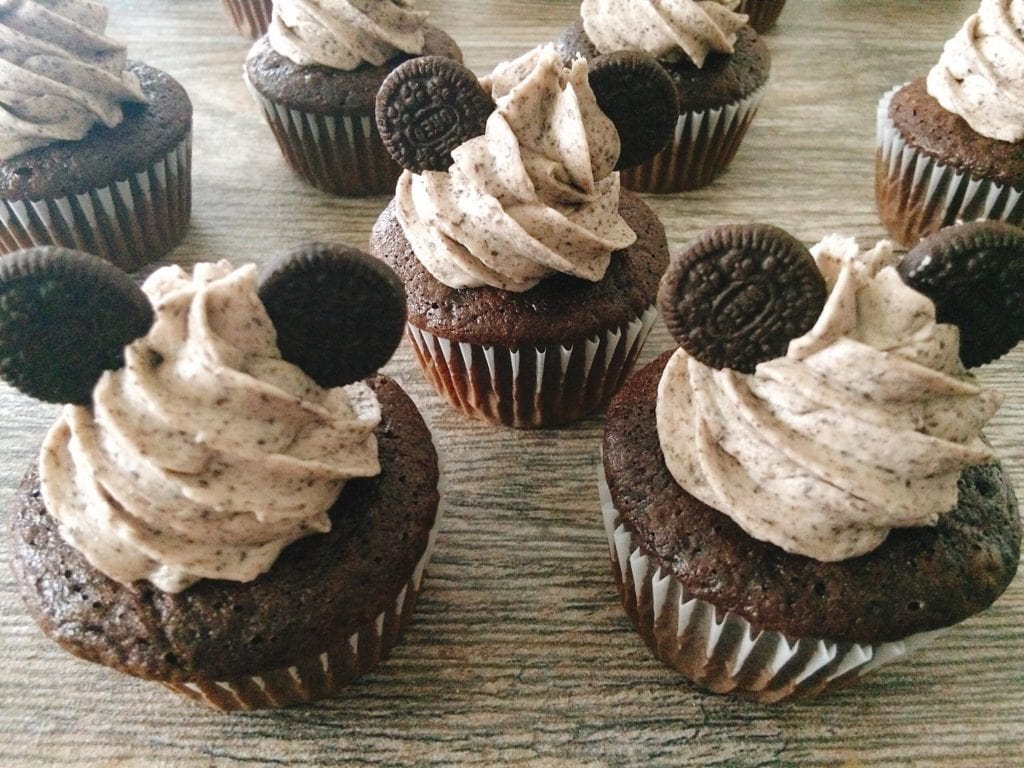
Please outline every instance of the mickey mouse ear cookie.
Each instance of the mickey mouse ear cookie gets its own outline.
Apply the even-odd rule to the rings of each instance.
[[[90,404],[92,391],[104,370],[120,368],[124,363],[124,346],[148,331],[154,319],[148,298],[126,273],[99,257],[58,247],[37,247],[0,258],[0,376],[21,391],[42,401],[83,405]]]
[[[258,293],[278,334],[278,346],[284,358],[300,367],[323,387],[343,386],[373,374],[388,361],[401,341],[406,322],[406,295],[401,281],[387,265],[356,249],[312,242],[272,259],[260,269]]]
[[[679,113],[678,93],[670,75],[654,58],[644,53],[629,51],[620,51],[594,58],[589,65],[589,81],[600,108],[614,124],[618,132],[622,148],[616,169],[620,170],[638,165],[657,154],[673,136]]]
[[[999,221],[980,221],[946,228],[923,240],[905,256],[897,268],[904,282],[933,301],[938,321],[957,325],[960,331],[960,357],[966,368],[979,366],[1001,357],[1024,338],[1024,230]]]
[[[769,225],[723,226],[703,232],[685,251],[673,258],[659,286],[658,302],[668,329],[680,346],[692,357],[713,368],[752,372],[758,363],[783,355],[790,341],[812,329],[828,297],[825,282],[806,246],[785,231]]]
[[[447,170],[452,162],[451,151],[467,140],[484,133],[487,119],[494,109],[493,99],[480,85],[473,71],[450,59],[438,56],[424,56],[412,59],[395,68],[383,82],[376,97],[376,122],[384,144],[399,165],[414,172]]]

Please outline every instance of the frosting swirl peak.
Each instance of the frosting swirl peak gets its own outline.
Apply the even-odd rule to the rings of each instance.
[[[146,101],[138,80],[126,67],[126,52],[124,46],[104,36],[108,12],[101,4],[87,0],[6,0],[0,4],[0,133],[0,158],[6,159],[59,140],[78,140],[85,136],[95,124],[116,127],[123,120],[122,103]]]
[[[753,374],[710,369],[679,351],[670,359],[660,382],[657,409],[658,431],[667,466],[678,483],[694,496],[728,515],[751,536],[818,560],[835,561],[862,554],[876,548],[894,527],[929,525],[957,505],[957,480],[963,467],[984,462],[992,456],[979,433],[1001,404],[1000,394],[979,388],[960,362],[957,328],[936,322],[933,303],[904,284],[894,268],[888,241],[863,254],[853,240],[833,236],[811,249],[831,293],[817,323],[806,335],[792,341],[785,356],[759,364]]]
[[[702,67],[708,52],[732,54],[737,32],[747,22],[748,16],[734,12],[740,0],[582,0],[580,14],[586,34],[602,54],[622,50],[642,51],[664,61],[677,61],[687,57],[698,67]]]
[[[481,84],[491,92],[497,107],[487,120],[485,135],[468,140],[452,151],[453,163],[447,172],[403,173],[396,188],[396,215],[418,259],[435,278],[452,288],[491,286],[512,291],[526,291],[546,276],[558,272],[596,281],[603,277],[613,251],[632,245],[636,236],[618,213],[619,174],[613,170],[621,147],[614,125],[600,110],[588,81],[586,61],[577,59],[568,70],[550,45],[498,66]]]
[[[946,43],[939,61],[930,71],[927,78],[927,90],[945,109],[963,118],[973,130],[989,138],[1009,142],[1024,141],[1024,0],[982,0],[978,11],[967,19],[956,35]]]
[[[164,591],[179,592],[202,577],[249,581],[269,568],[283,547],[307,534],[330,529],[329,510],[347,478],[376,475],[380,470],[374,430],[380,419],[380,407],[373,392],[363,383],[323,390],[297,367],[280,359],[273,327],[256,293],[256,269],[252,265],[232,271],[226,262],[196,265],[191,277],[178,266],[156,271],[142,286],[154,305],[156,320],[148,335],[125,347],[125,367],[104,373],[93,392],[93,407],[67,406],[45,440],[39,460],[44,503],[60,522],[61,534],[101,571],[122,584],[145,578]]]
[[[414,0],[275,0],[268,35],[271,46],[281,55],[300,65],[320,65],[347,71],[353,70],[365,63],[378,67],[399,53],[418,54],[423,52],[426,12],[414,11]]]

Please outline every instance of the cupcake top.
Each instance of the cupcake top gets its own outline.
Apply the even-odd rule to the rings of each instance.
[[[300,65],[321,65],[336,69],[351,71],[364,64],[379,66],[400,53],[419,55],[423,50],[426,13],[414,10],[414,0],[274,0],[272,20],[268,30],[268,38],[271,45],[279,54]]]
[[[549,274],[562,273],[593,281],[603,278],[613,251],[630,246],[636,236],[619,214],[619,174],[614,170],[620,151],[619,137],[613,124],[600,109],[588,80],[588,64],[580,58],[567,68],[550,45],[498,66],[481,84],[496,102],[483,134],[466,140],[451,152],[452,163],[447,171],[403,172],[396,189],[396,214],[417,258],[436,279],[453,288],[488,286],[519,292],[528,290]]]
[[[936,322],[933,302],[905,285],[894,267],[891,245],[884,241],[862,253],[853,240],[832,235],[811,250],[828,290],[825,304],[811,330],[790,342],[786,354],[758,363],[752,373],[712,369],[681,350],[670,359],[658,387],[657,428],[666,464],[679,485],[702,501],[728,515],[751,536],[825,562],[853,557],[876,548],[893,528],[934,524],[940,515],[957,506],[957,479],[963,467],[984,462],[992,456],[979,433],[1001,404],[1000,394],[981,389],[960,363],[957,327]]]
[[[947,110],[963,118],[973,130],[989,138],[1009,142],[1018,142],[1024,139],[1024,0],[982,0],[978,11],[967,19],[956,35],[946,43],[939,61],[930,71],[927,78],[927,91]]]
[[[645,52],[660,60],[672,62],[686,58],[701,68],[708,54],[712,52],[731,54],[737,37],[737,31],[746,24],[748,16],[734,12],[740,0],[668,0],[656,3],[649,0],[582,0],[580,14],[585,32],[599,52],[608,53],[619,50],[629,50]]]
[[[149,332],[126,347],[124,368],[105,372],[94,389],[92,407],[68,405],[45,439],[40,458],[41,487],[46,506],[59,521],[62,535],[98,569],[122,584],[145,578],[164,591],[179,592],[202,577],[248,581],[268,569],[283,547],[299,538],[331,527],[326,514],[347,478],[373,476],[379,472],[374,430],[381,417],[376,397],[364,383],[325,389],[278,353],[274,327],[258,296],[254,265],[233,270],[226,262],[196,265],[191,275],[176,266],[159,269],[143,285],[156,314]]]
[[[14,0],[0,5],[0,69],[4,83],[0,98],[0,159],[7,159],[55,141],[82,139],[96,123],[113,128],[122,122],[122,104],[144,102],[145,98],[137,78],[126,70],[126,51],[124,46],[104,36],[109,11],[101,4],[87,0]]]

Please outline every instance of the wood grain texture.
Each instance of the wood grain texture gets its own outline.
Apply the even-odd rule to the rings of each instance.
[[[1008,766],[1024,764],[1024,576],[1019,575],[999,603],[905,661],[883,669],[853,688],[811,703],[766,707],[698,693],[650,657],[619,607],[610,575],[594,484],[601,424],[598,418],[559,431],[521,433],[473,423],[443,406],[424,383],[405,345],[388,366],[431,420],[449,479],[451,503],[417,615],[392,659],[339,697],[300,709],[227,716],[206,711],[162,689],[75,659],[44,639],[24,611],[8,568],[0,566],[0,766],[421,765],[482,766],[726,765],[867,766],[905,765]],[[977,0],[790,0],[769,40],[775,64],[766,100],[730,171],[706,190],[650,200],[663,219],[674,249],[704,227],[730,221],[771,221],[810,243],[833,231],[856,236],[866,246],[884,235],[874,208],[872,181],[875,104],[883,89],[926,71]],[[310,189],[288,172],[240,79],[247,47],[216,0],[111,0],[111,34],[128,42],[131,56],[167,70],[184,84],[196,105],[192,230],[170,260],[259,260],[306,239],[336,240],[363,247],[385,199],[341,200]],[[576,13],[578,0],[420,0],[436,22],[462,44],[467,62],[477,73],[555,35]],[[0,387],[0,488],[5,506],[57,411]],[[1024,347],[979,374],[1009,396],[988,431],[1019,492],[1024,491]],[[660,324],[647,345],[644,361],[671,345]],[[6,538],[0,539],[0,559],[7,560]]]

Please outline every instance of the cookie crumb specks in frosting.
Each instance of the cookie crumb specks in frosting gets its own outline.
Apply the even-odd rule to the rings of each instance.
[[[960,116],[977,132],[989,138],[1010,142],[1024,141],[1024,0],[982,0],[978,11],[967,19],[957,34],[946,43],[939,61],[931,70],[927,78],[927,90],[945,109]]]
[[[595,282],[603,278],[613,251],[629,247],[637,237],[618,213],[620,175],[613,170],[619,154],[619,138],[611,121],[600,111],[588,81],[586,61],[577,59],[568,69],[550,45],[498,66],[481,84],[493,96],[497,107],[487,120],[485,135],[468,140],[452,151],[453,165],[445,172],[403,173],[396,188],[396,215],[418,259],[437,280],[453,288],[488,286],[514,291],[526,291],[549,274],[564,273]]]
[[[642,51],[664,61],[677,61],[688,57],[697,67],[701,67],[710,52],[731,54],[736,40],[736,32],[747,23],[748,16],[735,12],[740,0],[664,0],[658,3],[651,0],[582,0],[580,14],[586,34],[602,54],[622,50]]]
[[[125,368],[105,373],[94,390],[93,407],[67,406],[44,442],[39,461],[44,504],[59,521],[62,535],[98,569],[121,584],[145,578],[164,591],[179,592],[203,577],[248,581],[268,569],[284,546],[310,533],[330,529],[329,510],[347,478],[374,476],[380,472],[374,431],[380,419],[380,407],[373,392],[363,383],[323,390],[297,367],[279,358],[273,327],[257,297],[255,266],[234,270],[225,262],[196,265],[191,276],[177,266],[156,271],[143,286],[155,309],[156,321],[148,334],[125,348]]]
[[[0,77],[4,81],[0,97],[0,159],[7,159],[56,141],[82,139],[96,123],[115,128],[123,119],[122,104],[145,102],[138,78],[126,69],[126,51],[124,46],[104,36],[108,13],[104,5],[86,0],[9,0],[0,4],[0,34],[4,41],[0,54]]]
[[[787,355],[759,364],[753,374],[712,370],[679,351],[670,359],[659,385],[656,422],[666,464],[677,483],[694,496],[728,515],[751,536],[821,561],[835,561],[866,553],[882,543],[892,528],[934,524],[940,515],[956,507],[958,478],[963,467],[988,461],[992,453],[980,438],[981,429],[1002,403],[999,393],[981,389],[960,364],[957,328],[936,322],[933,303],[904,284],[893,265],[892,249],[887,241],[863,253],[852,239],[832,235],[811,249],[830,293],[819,320],[807,334],[791,342]]]
[[[281,55],[300,65],[320,65],[347,71],[353,70],[365,63],[379,67],[399,53],[421,54],[424,46],[424,25],[428,13],[414,10],[414,0],[376,0],[370,3],[363,0],[275,0],[268,35],[271,46]]]

